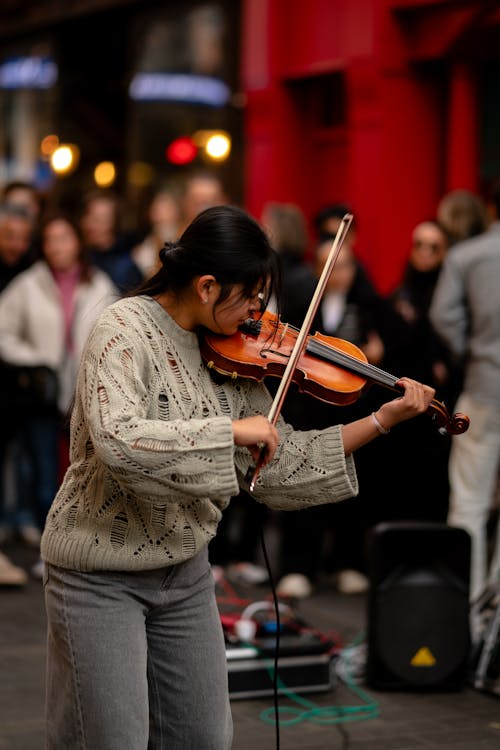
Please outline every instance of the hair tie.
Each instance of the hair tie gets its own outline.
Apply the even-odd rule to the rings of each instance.
[[[164,245],[160,251],[160,259],[163,265],[167,261],[168,255],[174,252],[178,248],[177,243],[169,241],[165,241]]]

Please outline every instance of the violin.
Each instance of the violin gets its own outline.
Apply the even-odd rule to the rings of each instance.
[[[330,404],[347,405],[356,401],[370,382],[400,393],[404,391],[396,385],[398,378],[369,363],[363,351],[350,342],[316,332],[307,336],[304,347],[293,372],[292,380],[301,391]],[[281,321],[278,316],[269,311],[264,311],[259,319],[248,319],[234,335],[228,337],[207,333],[202,340],[200,346],[202,356],[208,368],[234,379],[241,377],[260,381],[269,376],[282,377],[285,371],[299,334],[297,329]],[[427,410],[442,434],[455,435],[465,432],[469,425],[469,418],[460,412],[451,416],[443,403],[433,399]]]

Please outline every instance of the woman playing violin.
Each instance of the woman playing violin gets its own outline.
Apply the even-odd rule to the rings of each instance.
[[[223,512],[256,461],[262,461],[253,496],[271,508],[287,510],[343,500],[358,493],[353,451],[398,424],[427,410],[435,390],[406,378],[397,381],[402,393],[372,414],[344,426],[336,424],[321,431],[295,431],[280,417],[273,423],[267,417],[272,400],[263,382],[247,378],[215,379],[201,357],[200,340],[206,331],[231,337],[248,317],[256,318],[278,286],[278,259],[259,223],[237,207],[223,206],[208,209],[195,218],[176,242],[166,245],[160,252],[161,268],[132,295],[111,305],[98,319],[82,356],[71,421],[71,462],[48,517],[42,541],[48,621],[47,748],[61,750],[79,740],[87,746],[118,750],[124,747],[225,750],[231,746],[232,730],[224,639],[206,550]]]

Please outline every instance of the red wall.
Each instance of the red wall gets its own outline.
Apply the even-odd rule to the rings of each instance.
[[[346,200],[352,207],[358,222],[358,252],[381,291],[388,292],[398,281],[408,253],[410,232],[417,222],[434,214],[440,195],[453,187],[479,188],[477,131],[476,82],[474,71],[466,64],[451,64],[439,44],[443,43],[430,13],[433,3],[394,2],[381,0],[243,0],[242,86],[246,94],[246,207],[257,217],[268,199],[298,202],[309,219],[326,203]],[[345,122],[335,127],[320,128],[303,93],[317,76],[341,71],[345,87]],[[470,19],[462,5],[462,15],[451,18],[451,29],[461,33]],[[415,6],[419,15],[405,15],[400,6]],[[447,6],[435,2],[442,23]]]

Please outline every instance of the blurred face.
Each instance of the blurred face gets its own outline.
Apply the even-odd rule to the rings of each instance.
[[[150,220],[153,225],[166,226],[176,225],[179,220],[179,205],[175,197],[165,191],[164,193],[158,193],[153,199],[149,211],[149,216]]]
[[[32,237],[32,228],[31,224],[28,220],[18,217],[5,217],[0,220],[0,257],[7,266],[14,266],[19,263],[29,248]]]
[[[184,216],[184,220],[188,223],[204,210],[211,207],[227,203],[227,198],[218,180],[201,177],[197,177],[190,182],[186,193],[183,199],[182,206]]]
[[[434,270],[441,265],[447,252],[448,246],[446,238],[439,228],[431,223],[425,222],[420,224],[414,229],[412,237],[412,247],[410,257],[410,262],[417,271],[422,272],[429,272]]]
[[[107,249],[112,243],[114,237],[116,221],[116,212],[114,202],[104,197],[91,200],[81,220],[81,227],[85,240],[86,244],[103,249]]]
[[[81,249],[79,238],[71,224],[63,219],[56,219],[46,225],[43,235],[43,253],[48,264],[53,270],[60,271],[71,270],[79,261]]]
[[[23,208],[29,216],[36,220],[40,213],[40,205],[34,192],[28,188],[20,186],[16,187],[12,187],[7,196],[5,202],[10,205],[14,205]]]
[[[327,289],[330,291],[347,292],[353,283],[356,271],[356,265],[354,256],[349,246],[344,243],[341,248],[332,272],[327,283]],[[316,274],[319,278],[327,261],[333,242],[329,240],[318,245],[316,252],[316,259],[315,266]]]

